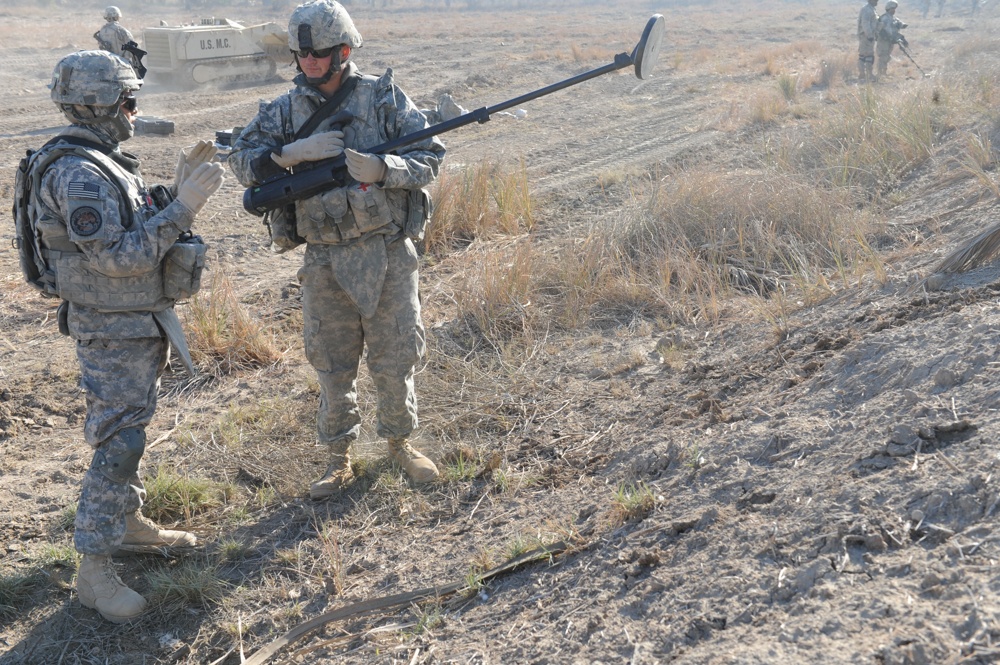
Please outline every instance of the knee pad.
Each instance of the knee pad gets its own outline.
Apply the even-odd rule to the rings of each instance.
[[[146,435],[143,428],[134,427],[120,430],[98,448],[94,455],[91,468],[97,471],[113,482],[119,484],[127,483],[137,471],[146,445]]]

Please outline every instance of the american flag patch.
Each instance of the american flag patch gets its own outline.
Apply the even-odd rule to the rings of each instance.
[[[101,200],[101,189],[99,185],[78,181],[71,181],[68,186],[68,194],[70,198],[82,199]]]

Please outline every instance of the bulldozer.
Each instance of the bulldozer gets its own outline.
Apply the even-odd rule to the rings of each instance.
[[[218,83],[264,81],[276,76],[278,64],[289,65],[293,59],[288,47],[288,36],[285,28],[276,23],[267,23],[245,27],[236,21],[215,17],[201,19],[200,24],[181,26],[164,25],[144,29],[143,36],[146,53],[144,64],[153,77],[175,84],[190,86]]]

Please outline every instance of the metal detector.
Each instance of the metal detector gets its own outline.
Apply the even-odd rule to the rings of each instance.
[[[906,47],[904,47],[901,43],[897,43],[901,51],[901,52],[905,54],[921,73],[924,78],[928,76],[920,66],[916,62],[912,57],[908,51]]]
[[[633,65],[635,74],[641,80],[650,78],[658,57],[665,31],[665,22],[662,15],[656,14],[649,19],[638,43],[631,53],[619,53],[612,63],[495,105],[474,110],[452,119],[367,149],[367,153],[384,154],[475,122],[486,123],[493,114],[597,77]],[[343,185],[346,177],[345,159],[343,155],[331,159],[315,162],[312,167],[292,174],[282,175],[246,190],[243,199],[244,208],[250,213],[258,216],[291,203]]]

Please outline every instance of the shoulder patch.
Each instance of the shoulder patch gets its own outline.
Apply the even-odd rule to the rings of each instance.
[[[84,206],[75,209],[71,214],[70,223],[72,230],[78,235],[82,237],[88,237],[94,234],[101,228],[103,221],[100,212],[92,207]]]
[[[94,183],[79,181],[71,181],[68,185],[68,197],[76,199],[80,199],[101,200],[101,187]]]

